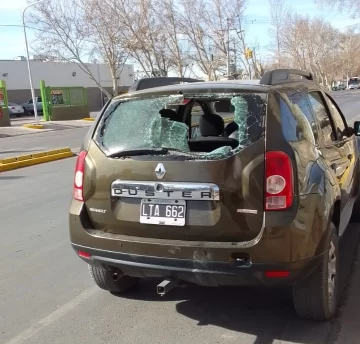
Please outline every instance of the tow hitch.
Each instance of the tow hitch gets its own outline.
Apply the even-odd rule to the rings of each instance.
[[[160,294],[158,295],[163,296],[171,290],[177,287],[183,287],[183,285],[181,285],[180,286],[179,281],[171,279],[170,279],[162,281],[160,284],[157,285],[157,294]]]

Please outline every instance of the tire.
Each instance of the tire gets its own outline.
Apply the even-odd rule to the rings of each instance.
[[[304,280],[294,286],[293,287],[293,301],[296,313],[302,318],[312,320],[318,320],[322,321],[330,319],[336,313],[339,297],[339,264],[338,241],[337,232],[333,223],[331,223],[330,228],[331,234],[328,240],[327,249],[321,260],[321,262],[314,272]],[[332,273],[329,272],[330,268],[332,268]],[[328,282],[331,278],[332,283]]]
[[[124,293],[132,289],[137,283],[137,279],[129,276],[123,275],[119,271],[119,278],[116,280],[113,279],[114,272],[93,266],[89,264],[89,271],[90,275],[98,287],[104,290],[109,291],[115,293]]]

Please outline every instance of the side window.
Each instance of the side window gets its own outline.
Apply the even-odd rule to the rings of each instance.
[[[318,132],[317,127],[310,104],[309,103],[306,94],[302,92],[299,92],[288,95],[288,98],[292,106],[291,108],[294,115],[295,119],[302,130],[304,137],[309,140],[314,144],[316,144],[318,140]]]
[[[347,127],[339,111],[334,103],[334,101],[326,95],[328,102],[330,106],[330,110],[334,121],[335,130],[337,135],[337,140],[342,140],[343,138],[348,136],[347,130],[346,127]]]
[[[201,116],[204,115],[204,112],[201,106],[198,102],[194,102],[194,103],[191,109],[191,126],[192,124],[191,133],[191,137],[194,138],[200,136],[201,136],[199,130],[199,121]]]
[[[323,138],[325,144],[330,144],[336,139],[334,135],[331,119],[325,104],[325,100],[323,98],[321,93],[315,91],[313,92],[309,92],[309,99],[315,115],[319,122]]]
[[[42,100],[40,96],[39,96],[37,100],[37,102],[42,102]]]
[[[301,128],[298,124],[290,108],[287,104],[283,99],[280,99],[280,114],[282,127],[282,131],[285,139],[289,142],[294,142],[301,141],[303,138],[303,133]]]
[[[33,99],[30,99],[28,103],[31,104],[33,103]]]

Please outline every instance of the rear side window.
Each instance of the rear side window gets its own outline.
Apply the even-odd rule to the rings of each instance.
[[[323,139],[325,145],[330,144],[335,140],[331,119],[325,104],[325,101],[320,92],[315,91],[313,92],[309,92],[309,99],[314,113],[319,122]]]
[[[330,110],[334,121],[335,129],[337,136],[338,141],[343,139],[343,138],[348,136],[348,131],[347,133],[346,125],[344,122],[343,118],[340,113],[333,100],[326,95],[325,96],[327,97],[329,105],[330,105]]]
[[[294,114],[299,124],[304,130],[308,131],[309,130],[304,128],[310,128],[312,134],[308,133],[307,137],[309,138],[311,137],[315,144],[318,140],[318,132],[314,116],[310,105],[306,95],[304,92],[297,92],[287,96],[289,97],[290,102],[294,105],[293,110]]]
[[[304,93],[295,93],[288,95],[282,93],[282,98],[280,101],[280,110],[282,129],[284,137],[288,142],[295,142],[303,140],[306,140],[315,145],[317,142],[317,130],[316,123],[313,117],[310,106]]]
[[[300,141],[302,138],[302,131],[295,118],[290,108],[282,98],[280,101],[280,111],[282,130],[285,139],[289,142],[293,142]]]

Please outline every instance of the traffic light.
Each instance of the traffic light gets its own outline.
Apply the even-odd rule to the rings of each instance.
[[[253,50],[249,48],[246,48],[245,51],[245,58],[248,59],[252,58],[253,56]]]

